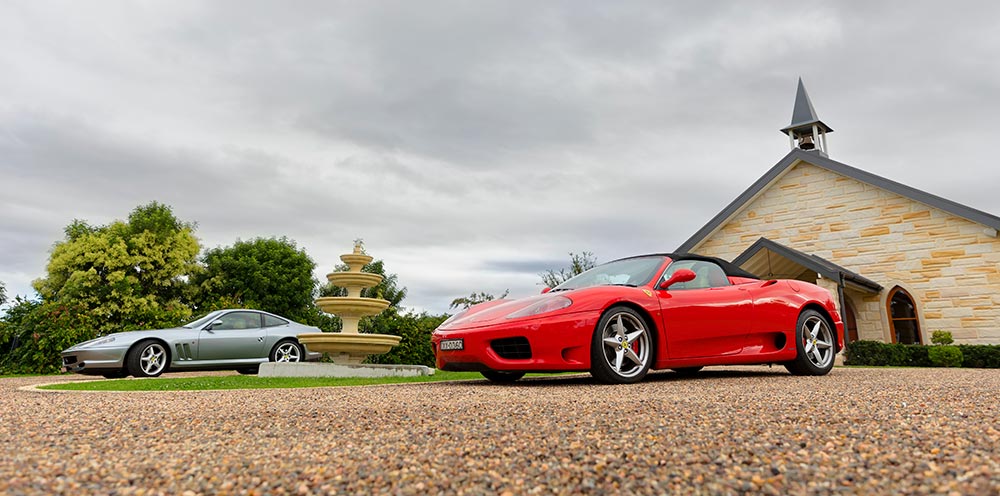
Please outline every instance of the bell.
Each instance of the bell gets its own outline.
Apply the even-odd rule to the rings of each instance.
[[[800,136],[799,143],[799,148],[803,150],[810,150],[815,149],[815,145],[813,141],[813,137],[810,135]]]

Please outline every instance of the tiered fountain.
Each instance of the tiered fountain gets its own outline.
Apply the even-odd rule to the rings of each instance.
[[[361,364],[368,356],[385,353],[400,342],[401,336],[378,334],[360,334],[358,328],[361,318],[376,315],[385,310],[391,303],[387,300],[361,296],[361,290],[378,285],[383,279],[382,275],[362,272],[362,268],[374,259],[363,252],[361,241],[356,241],[353,253],[341,255],[340,259],[349,267],[347,271],[334,272],[327,275],[328,280],[334,285],[347,288],[347,296],[317,298],[316,305],[325,312],[340,316],[342,321],[342,331],[338,333],[328,332],[297,334],[298,341],[309,351],[327,353],[334,363],[266,363],[261,365],[259,375],[264,376],[357,377],[433,375],[433,369],[425,366]]]
[[[345,272],[334,272],[327,275],[327,279],[334,285],[347,288],[347,296],[317,298],[316,303],[324,312],[340,316],[342,321],[342,333],[307,333],[298,335],[299,342],[311,351],[328,353],[334,363],[343,365],[352,364],[360,364],[368,355],[385,353],[400,342],[400,336],[377,334],[360,334],[358,329],[360,318],[377,315],[386,309],[391,303],[387,300],[360,296],[361,290],[375,286],[382,281],[383,275],[361,272],[362,267],[371,262],[373,258],[363,252],[360,242],[356,242],[353,253],[341,255],[340,259],[350,268]]]

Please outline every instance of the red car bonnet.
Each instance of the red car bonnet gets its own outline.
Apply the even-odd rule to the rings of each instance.
[[[559,293],[548,293],[515,300],[498,300],[482,303],[472,307],[442,329],[454,329],[468,327],[473,327],[495,323],[503,320],[510,314],[546,299],[560,297]]]

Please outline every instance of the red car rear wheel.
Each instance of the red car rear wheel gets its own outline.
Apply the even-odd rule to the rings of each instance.
[[[783,365],[794,375],[811,375],[816,376],[828,374],[833,366],[836,349],[836,337],[824,315],[814,310],[810,309],[802,312],[799,317],[796,332],[797,354],[796,359]]]

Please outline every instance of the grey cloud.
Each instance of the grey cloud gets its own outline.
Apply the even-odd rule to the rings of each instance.
[[[784,2],[665,3],[661,2],[296,2],[239,2],[56,6],[42,2],[17,4],[0,21],[0,156],[0,249],[5,255],[0,273],[44,273],[45,253],[73,217],[100,223],[123,217],[135,206],[155,199],[170,204],[182,219],[199,221],[198,235],[208,247],[258,236],[286,235],[305,245],[319,265],[332,265],[344,244],[361,235],[374,246],[399,247],[446,257],[484,253],[468,274],[444,282],[413,261],[397,262],[413,305],[439,309],[442,301],[480,290],[528,294],[547,260],[563,266],[566,252],[588,250],[604,261],[632,254],[673,250],[788,152],[787,139],[776,132],[790,119],[796,79],[803,76],[821,118],[838,131],[830,137],[832,158],[995,214],[1000,212],[1000,201],[991,186],[1000,180],[989,149],[1000,78],[996,21],[1000,6],[986,1],[961,9],[935,2],[792,4]],[[92,13],[94,24],[77,23],[76,7]],[[518,249],[515,258],[489,249]]]
[[[558,270],[569,265],[569,258],[568,254],[565,260],[553,259],[547,259],[543,260],[533,259],[497,260],[488,260],[483,262],[482,267],[486,270],[498,272],[513,273],[524,273],[537,274],[545,272],[548,270]]]

